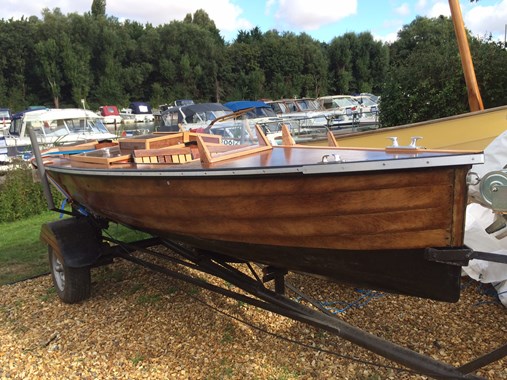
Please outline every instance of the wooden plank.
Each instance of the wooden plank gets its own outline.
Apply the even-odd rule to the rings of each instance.
[[[270,150],[273,149],[269,146],[256,146],[256,147],[245,150],[237,151],[233,151],[229,153],[211,153],[212,158],[211,162],[217,162],[230,159],[237,158],[252,154]]]
[[[131,157],[130,153],[126,155],[121,155],[113,157],[99,156],[92,156],[84,154],[80,154],[76,155],[70,155],[69,158],[72,161],[76,161],[92,163],[103,164],[109,164],[117,162],[129,162]]]
[[[328,129],[327,136],[328,145],[332,147],[338,147],[339,145],[333,133],[329,130]]]
[[[467,185],[459,179],[466,174],[463,173],[468,172],[469,168],[463,168],[461,167],[454,170],[454,174],[455,174],[453,190],[454,190],[453,197],[453,210],[452,238],[451,245],[456,246],[460,246],[464,244],[465,218],[467,199],[467,197],[463,195],[467,193],[466,189]]]
[[[136,158],[137,157],[149,156],[158,155],[186,154],[191,149],[187,147],[183,144],[179,144],[174,146],[156,149],[138,149],[133,152]]]
[[[269,140],[263,132],[261,126],[258,124],[255,125],[258,141],[259,146],[266,146],[271,148],[271,144]]]
[[[238,146],[230,145],[222,145],[214,143],[205,143],[205,142],[202,136],[196,135],[197,139],[201,162],[206,163],[211,163],[240,157],[273,149],[272,145],[262,131],[260,126],[256,124],[256,129],[259,142],[259,145],[244,145]]]
[[[290,133],[288,126],[286,124],[282,124],[282,144],[285,145],[295,145],[295,141],[291,134]]]
[[[93,141],[91,142],[90,142],[78,144],[60,145],[56,147],[56,150],[62,152],[80,150],[93,149],[97,149],[96,146],[98,143],[98,141]]]
[[[123,138],[119,140],[120,149],[123,151],[131,152],[135,150],[148,149],[155,149],[177,145],[183,143],[184,133],[170,133],[172,134],[155,135],[153,134],[130,138]]]
[[[205,137],[198,135],[196,135],[198,149],[199,151],[201,162],[206,163],[210,163],[212,162],[212,158],[209,150],[203,139]]]

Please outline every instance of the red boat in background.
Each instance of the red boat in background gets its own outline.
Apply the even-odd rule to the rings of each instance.
[[[107,105],[99,107],[100,115],[104,117],[104,121],[102,121],[106,124],[121,124],[122,122],[122,117],[121,117],[118,109],[117,106],[111,105]]]

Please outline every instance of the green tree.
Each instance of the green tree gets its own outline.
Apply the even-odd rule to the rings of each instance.
[[[37,40],[37,32],[40,22],[35,16],[28,19],[23,18],[19,20],[0,20],[0,51],[2,51],[0,59],[0,105],[8,107],[12,109],[23,109],[32,102],[37,103],[43,99],[41,80],[38,71],[37,65],[33,64],[37,59],[33,42]]]
[[[489,108],[493,107],[502,106],[507,104],[507,93],[505,90],[507,87],[507,51],[503,43],[492,41],[491,36],[487,36],[481,39],[477,38],[472,38],[470,47],[474,60],[474,64],[477,80],[485,108]]]
[[[267,96],[265,88],[266,77],[263,70],[261,69],[259,60],[260,54],[260,45],[262,42],[262,34],[257,34],[260,32],[258,28],[249,32],[241,31],[238,33],[238,37],[235,42],[226,47],[226,63],[222,69],[227,77],[227,86],[228,98],[232,100],[245,99],[259,99]],[[258,38],[253,38],[251,33],[255,34]]]
[[[73,44],[68,36],[64,35],[61,40],[62,48],[61,56],[62,56],[64,72],[66,78],[71,87],[71,92],[72,98],[75,104],[80,104],[82,99],[86,99],[88,96],[91,84],[91,79],[92,77],[90,69],[90,55],[85,46],[81,45]]]
[[[91,13],[94,18],[97,18],[101,16],[104,17],[106,14],[106,0],[93,0],[91,8]]]
[[[326,52],[322,44],[312,38],[304,33],[297,37],[298,43],[297,47],[303,62],[302,70],[300,73],[301,77],[300,88],[298,92],[301,97],[317,97],[327,91],[328,62],[327,59]]]
[[[330,77],[329,84],[329,92],[335,94],[342,94],[366,92],[381,92],[387,70],[389,55],[389,50],[388,46],[379,41],[375,41],[370,32],[365,32],[357,34],[351,32],[333,39],[327,48],[329,57],[329,73]]]
[[[404,27],[398,34],[398,40],[391,45],[391,62],[387,80],[382,94],[380,119],[383,127],[422,121],[453,115],[466,112],[468,108],[467,93],[452,21],[447,17],[431,18],[418,17],[409,25]]]
[[[59,61],[61,53],[59,47],[54,39],[51,38],[45,41],[40,41],[35,45],[35,49],[38,55],[41,68],[45,81],[45,83],[53,98],[54,107],[59,108],[61,91],[61,81],[62,79]]]
[[[330,62],[329,71],[329,92],[332,94],[346,94],[350,92],[351,87],[351,83],[353,79],[352,60],[352,41],[355,35],[352,33],[348,33],[341,37],[335,37],[331,42],[328,48],[329,62]]]

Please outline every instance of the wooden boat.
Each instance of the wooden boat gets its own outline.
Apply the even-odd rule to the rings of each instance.
[[[70,201],[74,208],[84,209],[90,217],[120,223],[164,239],[180,242],[236,260],[254,262],[284,270],[300,272],[378,289],[447,301],[459,299],[461,267],[436,258],[443,251],[465,261],[467,249],[463,245],[465,207],[467,202],[467,173],[472,164],[482,163],[482,153],[426,150],[412,146],[381,149],[361,149],[291,145],[273,146],[257,126],[258,145],[223,146],[220,136],[187,132],[158,134],[122,139],[115,145],[76,154],[54,149],[45,153],[41,161],[46,175]]]

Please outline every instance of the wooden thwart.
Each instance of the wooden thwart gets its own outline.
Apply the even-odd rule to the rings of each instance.
[[[78,154],[69,156],[70,162],[74,161],[90,163],[105,165],[110,165],[114,163],[125,163],[129,162],[131,158],[131,154],[122,154],[109,156],[105,155],[92,155],[93,153],[98,152],[104,153],[101,151],[94,151],[82,154]]]
[[[282,144],[291,146],[296,144],[294,139],[291,134],[287,125],[286,124],[282,124]]]

